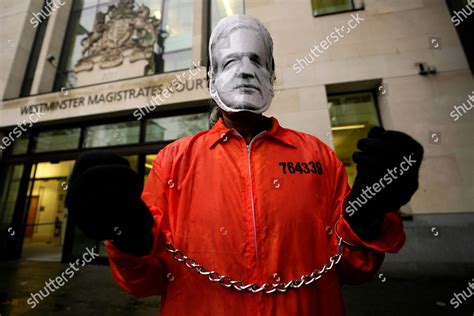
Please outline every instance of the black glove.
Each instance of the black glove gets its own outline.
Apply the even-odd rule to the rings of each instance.
[[[137,256],[143,256],[150,252],[153,242],[153,236],[151,231],[153,223],[153,218],[148,208],[141,199],[141,195],[143,188],[143,182],[135,171],[131,169],[128,160],[118,155],[103,151],[96,151],[81,155],[76,162],[69,181],[68,192],[66,198],[66,205],[75,223],[90,238],[101,240],[113,239],[113,244],[122,251]]]
[[[360,139],[357,146],[360,151],[354,152],[353,159],[357,164],[357,173],[352,190],[345,206],[345,218],[359,237],[368,240],[377,238],[380,232],[379,225],[387,212],[395,211],[408,202],[416,191],[418,187],[418,176],[423,154],[423,147],[411,137],[403,133],[395,131],[386,131],[381,127],[376,126],[369,131],[368,138]]]

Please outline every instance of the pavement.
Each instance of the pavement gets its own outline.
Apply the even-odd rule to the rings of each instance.
[[[456,215],[436,215],[416,216],[414,220],[405,222],[405,228],[407,235],[407,243],[398,255],[387,255],[384,265],[371,281],[363,285],[342,287],[348,316],[365,315],[402,315],[406,316],[431,315],[474,315],[474,295],[462,300],[457,309],[450,302],[456,294],[464,292],[469,294],[468,282],[474,283],[474,244],[471,239],[474,235],[474,214],[460,214]],[[89,264],[79,270],[74,277],[60,289],[49,295],[33,309],[27,303],[30,293],[36,292],[43,287],[45,281],[58,275],[66,269],[69,265],[55,262],[37,262],[23,259],[19,261],[0,262],[0,316],[13,315],[157,315],[160,304],[159,296],[138,300],[121,291],[113,280],[108,266]]]
[[[90,264],[83,267],[61,288],[48,296],[33,309],[26,303],[31,293],[37,292],[45,286],[44,282],[50,278],[54,278],[66,269],[70,265],[58,263],[28,261],[24,260],[0,263],[0,315],[82,315],[156,315],[159,307],[159,297],[137,300],[119,289],[113,280],[108,266]]]

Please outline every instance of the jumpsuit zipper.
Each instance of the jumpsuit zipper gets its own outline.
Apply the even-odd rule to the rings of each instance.
[[[246,145],[247,149],[248,172],[249,176],[250,194],[252,212],[253,230],[254,236],[255,256],[256,262],[258,265],[258,249],[257,242],[256,221],[254,198],[252,184],[251,163],[251,146],[254,140],[258,139],[260,136],[266,133],[266,131],[262,131],[262,132],[258,134],[253,138],[252,139],[249,144]],[[236,131],[239,136],[243,137]]]
[[[258,248],[257,244],[256,227],[255,211],[252,184],[251,168],[250,157],[250,144],[247,144],[247,152],[248,170],[250,186],[250,194],[252,213],[253,228],[254,238],[255,254],[256,258],[256,262],[258,262]]]
[[[246,145],[247,152],[248,172],[249,176],[250,194],[251,205],[252,211],[253,233],[254,237],[255,255],[256,262],[258,265],[258,252],[257,239],[256,224],[256,220],[254,200],[252,185],[251,166],[251,146],[254,140],[258,139],[260,136],[266,133],[266,130],[261,132],[251,139],[250,143]],[[240,137],[245,141],[243,137],[236,129],[232,129],[236,135]]]

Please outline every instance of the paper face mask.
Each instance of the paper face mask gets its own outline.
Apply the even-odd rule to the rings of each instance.
[[[227,112],[236,112],[247,111],[260,114],[267,110],[273,98],[273,85],[272,74],[269,70],[272,62],[271,55],[271,48],[268,48],[264,41],[264,35],[257,30],[253,24],[251,28],[246,28],[245,25],[237,28],[232,27],[230,33],[220,35],[215,41],[215,45],[211,46],[214,50],[209,52],[211,59],[211,73],[210,92],[212,97],[221,109]],[[239,17],[234,16],[225,19],[234,19],[233,24]],[[247,21],[243,20],[239,24]],[[212,67],[217,67],[217,69],[212,69]],[[227,22],[222,20],[220,23]]]

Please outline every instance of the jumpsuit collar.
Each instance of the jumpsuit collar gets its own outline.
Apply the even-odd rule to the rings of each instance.
[[[287,129],[282,127],[281,126],[278,121],[275,117],[271,117],[271,127],[265,132],[263,136],[271,138],[282,144],[293,148],[297,148],[296,143],[292,138],[293,134]],[[223,121],[222,116],[208,132],[209,138],[209,148],[213,148],[216,144],[222,141],[227,141],[228,133],[235,130],[226,126]]]

